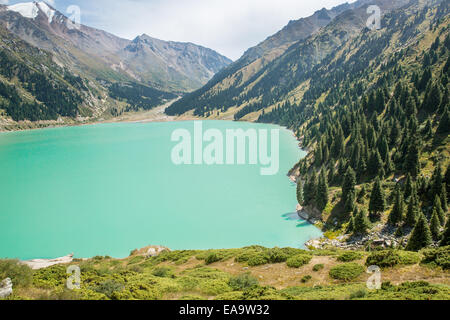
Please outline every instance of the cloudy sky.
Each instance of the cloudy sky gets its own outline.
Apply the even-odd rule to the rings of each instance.
[[[245,50],[259,43],[282,28],[291,20],[296,20],[310,15],[324,7],[329,8],[345,2],[353,2],[353,0],[187,0],[51,0],[47,3],[53,4],[56,9],[66,14],[67,8],[71,5],[78,5],[81,10],[81,23],[108,31],[116,35],[130,39],[144,33],[160,39],[187,42],[191,42],[211,48],[234,60],[239,58]],[[27,1],[7,0],[0,0],[0,3],[6,3],[13,4]]]

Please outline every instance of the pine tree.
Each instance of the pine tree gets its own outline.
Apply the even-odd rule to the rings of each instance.
[[[356,175],[354,171],[351,167],[349,167],[345,175],[343,184],[342,189],[342,202],[343,202],[345,206],[346,212],[350,212],[353,211],[354,203],[356,196]]]
[[[447,169],[446,172],[445,176],[444,181],[446,185],[447,194],[449,194],[450,192],[450,164],[449,164]]]
[[[437,134],[448,134],[450,131],[450,114],[448,108],[447,109],[441,117],[441,119],[437,130]]]
[[[379,178],[377,178],[374,184],[373,188],[369,205],[369,210],[371,214],[372,218],[379,219],[381,215],[386,209],[386,201],[384,192],[381,186],[381,183]]]
[[[434,85],[428,87],[425,96],[423,103],[423,109],[427,110],[429,112],[434,112],[438,109],[441,102],[441,92],[438,85],[434,83]]]
[[[436,241],[438,241],[440,237],[440,233],[441,223],[437,214],[436,209],[434,209],[431,217],[430,228],[433,240]]]
[[[419,150],[417,145],[417,141],[410,141],[410,146],[409,144],[408,150],[405,161],[404,166],[405,171],[413,176],[413,177],[417,177],[420,171],[420,163],[419,161],[420,157]]]
[[[445,212],[448,210],[447,193],[446,189],[446,185],[443,183],[441,186],[440,198],[441,202],[442,208]]]
[[[346,233],[349,234],[353,232],[354,232],[355,228],[355,218],[358,213],[356,207],[351,217],[350,218],[349,223],[347,228]]]
[[[443,209],[442,208],[440,197],[439,198],[436,194],[433,206],[433,210],[435,210],[438,216],[441,225],[444,225],[445,223],[445,213]]]
[[[297,198],[298,204],[302,205],[304,203],[303,194],[303,186],[302,182],[300,178],[298,178],[297,186],[297,190],[296,195],[297,193]]]
[[[414,188],[415,188],[412,178],[410,174],[408,174],[407,177],[405,184],[404,197],[406,199],[408,199],[413,193]]]
[[[379,152],[378,151],[373,152],[370,160],[368,169],[371,175],[376,176],[374,175],[379,175],[384,166],[384,164],[381,157]]]
[[[395,194],[394,198],[395,198],[394,206],[389,217],[389,222],[391,225],[395,225],[403,221],[404,208],[405,206],[404,205],[403,196],[399,185],[396,186]]]
[[[413,194],[410,198],[409,202],[406,216],[405,220],[405,224],[410,227],[414,227],[417,222],[417,221],[419,214],[418,201],[417,199]]]
[[[426,218],[423,214],[420,214],[418,221],[414,228],[410,239],[407,245],[406,250],[411,251],[418,251],[431,245],[432,243],[432,238],[431,231]]]
[[[314,200],[315,200],[317,191],[317,178],[315,173],[314,171],[312,177],[306,179],[304,186],[303,194],[304,200],[304,205],[307,206],[312,205]]]
[[[445,227],[445,229],[443,233],[441,243],[440,241],[440,246],[442,247],[446,246],[450,246],[450,220],[449,218]]]
[[[433,173],[432,179],[431,194],[431,199],[434,199],[436,195],[437,196],[441,197],[441,192],[443,180],[442,169],[440,164],[437,164],[437,165]]]
[[[322,170],[320,175],[319,182],[318,187],[317,185],[316,204],[317,206],[320,211],[323,211],[327,205],[329,200],[328,196],[328,185],[324,170]]]
[[[368,218],[367,213],[363,210],[361,210],[355,215],[354,220],[354,234],[358,235],[362,235],[367,234],[367,232],[370,228],[370,222]]]

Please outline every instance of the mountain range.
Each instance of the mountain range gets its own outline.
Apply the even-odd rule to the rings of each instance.
[[[13,120],[45,120],[68,116],[90,117],[100,115],[106,111],[114,115],[127,110],[147,109],[202,86],[217,72],[232,62],[229,59],[210,49],[193,44],[159,40],[144,34],[133,40],[123,39],[107,32],[83,25],[78,25],[45,2],[29,2],[8,6],[0,5],[0,26],[2,47],[5,58],[3,69],[8,69],[8,63],[20,61],[21,68],[28,69],[27,73],[33,74],[42,73],[42,77],[51,77],[54,84],[59,83],[60,88],[67,87],[66,93],[55,94],[73,94],[77,96],[70,112],[60,112],[49,105],[53,103],[38,98],[33,90],[29,88],[28,78],[17,76],[17,68],[13,67],[1,74],[0,80],[5,87],[13,86],[20,101],[14,104],[33,106],[32,110],[22,112],[18,109]],[[75,86],[65,79],[68,75],[80,78],[80,87]],[[3,105],[11,102],[10,98],[4,96],[2,100]],[[10,116],[13,108],[4,106]],[[21,50],[15,51],[12,46],[20,46]],[[47,112],[42,110],[51,108],[56,110]],[[46,75],[47,68],[53,71]]]
[[[290,22],[287,26],[255,47],[251,48],[238,60],[217,74],[208,84],[173,104],[166,112],[171,115],[184,113],[192,109],[196,115],[205,116],[218,115],[212,110],[218,110],[220,118],[229,119],[246,107],[248,108],[239,114],[251,113],[272,107],[278,102],[286,99],[280,99],[280,95],[293,96],[300,100],[302,88],[306,84],[298,79],[308,70],[321,61],[335,49],[364,30],[369,16],[366,9],[371,5],[377,5],[381,10],[383,15],[400,8],[409,3],[409,0],[359,0],[350,4],[346,3],[329,10],[323,9],[309,17]],[[253,120],[258,117],[253,115],[249,119]]]

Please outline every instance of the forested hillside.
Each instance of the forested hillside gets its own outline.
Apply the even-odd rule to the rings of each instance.
[[[57,119],[58,116],[76,117],[79,107],[84,101],[84,93],[88,90],[83,80],[79,77],[68,72],[53,62],[50,54],[34,47],[13,36],[6,30],[1,27],[0,32],[1,37],[0,42],[1,47],[0,54],[0,109],[4,109],[7,115],[11,116],[13,120],[18,121],[27,119],[32,121]]]
[[[384,28],[376,33],[366,29],[356,38],[340,47],[312,70],[308,77],[309,89],[305,91],[302,101],[297,104],[286,103],[270,112],[260,116],[259,121],[280,123],[296,129],[303,146],[311,151],[307,159],[300,162],[297,168],[299,176],[298,200],[306,207],[319,209],[326,224],[324,229],[351,234],[354,239],[377,228],[398,238],[405,237],[403,242],[409,250],[417,250],[434,244],[449,245],[448,194],[450,184],[449,153],[450,149],[449,88],[448,80],[450,64],[449,8],[447,1],[431,7],[412,6],[405,10],[386,15],[383,20]]]
[[[246,89],[238,87],[212,95],[205,95],[193,102],[188,99],[186,106],[196,105],[195,115],[211,116],[232,108],[235,119],[257,119],[261,122],[282,124],[294,130],[309,155],[298,164],[292,172],[299,177],[298,200],[309,212],[318,213],[329,235],[353,235],[347,240],[358,239],[374,230],[398,239],[398,243],[414,250],[433,245],[449,243],[448,198],[450,185],[449,96],[450,41],[449,30],[449,1],[412,1],[400,9],[384,12],[381,30],[366,29],[363,18],[367,5],[344,12],[315,35],[294,45],[255,76]],[[173,106],[183,111],[183,99]]]

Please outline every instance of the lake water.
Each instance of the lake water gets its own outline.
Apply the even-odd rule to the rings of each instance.
[[[286,175],[289,170],[305,153],[299,149],[291,131],[269,125],[215,121],[203,122],[204,128],[216,128],[221,130],[241,128],[280,129],[280,170],[276,176],[260,176],[260,167],[251,165],[218,166],[175,166],[171,160],[171,150],[177,144],[170,141],[174,129],[185,128],[193,131],[193,122],[107,124],[6,133],[0,135],[0,258],[52,258],[74,253],[76,257],[91,257],[97,255],[108,255],[119,258],[128,256],[131,250],[149,245],[162,245],[174,249],[203,249],[236,248],[250,245],[302,247],[307,240],[320,236],[319,230],[293,215],[296,205],[295,186]]]

